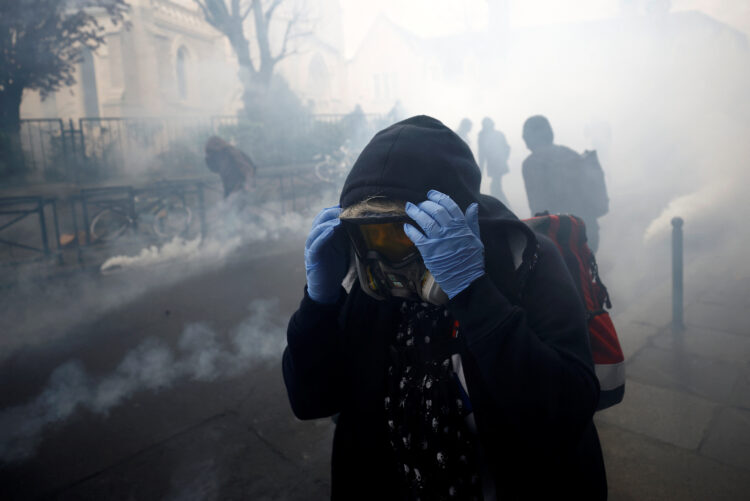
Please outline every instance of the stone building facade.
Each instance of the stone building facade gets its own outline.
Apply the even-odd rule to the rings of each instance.
[[[229,48],[222,35],[206,23],[191,0],[131,0],[130,29],[126,30],[119,26],[107,31],[105,44],[94,53],[84,52],[82,63],[78,66],[75,86],[63,89],[42,102],[36,92],[29,92],[25,95],[21,110],[23,118],[69,118],[111,116],[178,116],[188,114],[222,114],[231,112],[239,92],[235,69]]]
[[[37,92],[26,92],[21,111],[22,118],[142,117],[147,116],[169,117],[231,115],[241,107],[242,90],[237,75],[238,68],[234,54],[225,37],[206,22],[193,0],[130,0],[130,30],[117,26],[107,31],[105,43],[94,53],[86,51],[76,71],[76,85],[61,90],[42,101]],[[336,0],[316,3],[310,20],[315,29],[312,36],[304,38],[304,49],[282,61],[277,69],[287,80],[294,91],[318,113],[335,113],[348,111],[349,104],[346,99],[346,65],[343,57],[340,10]],[[246,26],[247,36],[252,40],[252,25]]]

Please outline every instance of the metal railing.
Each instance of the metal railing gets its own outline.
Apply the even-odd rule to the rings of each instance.
[[[57,245],[54,253],[60,258],[60,234],[56,200],[35,196],[25,197],[0,197],[0,231],[3,235],[0,239],[0,243],[10,249],[22,249],[36,258],[53,256],[53,252],[49,241],[47,216],[45,214],[45,208],[50,207],[53,218],[53,224]],[[18,259],[11,254],[11,262],[25,260],[22,258]],[[12,229],[16,229],[16,235],[6,236]]]
[[[110,187],[86,189],[81,190],[78,200],[80,201],[84,229],[86,236],[86,244],[90,245],[95,242],[90,232],[92,218],[96,216],[99,212],[106,210],[116,210],[125,214],[132,220],[135,228],[137,228],[137,222],[135,206],[135,189],[130,186],[121,186],[119,187]]]
[[[337,123],[346,117],[351,115],[345,114],[321,113],[312,115],[313,120],[320,122],[329,123]],[[383,119],[385,115],[369,113],[364,113],[361,115],[368,123],[377,122]]]
[[[104,117],[102,118],[81,118],[78,122],[80,132],[85,141],[85,149],[86,157],[97,166],[104,177],[113,177],[126,171],[139,172],[149,168],[155,168],[157,163],[170,160],[161,156],[169,153],[173,155],[175,161],[185,163],[185,169],[201,167],[203,155],[202,148],[206,138],[214,132],[211,118],[138,118]]]
[[[36,181],[64,181],[78,183],[82,180],[95,181],[118,178],[135,172],[172,170],[173,175],[201,172],[203,168],[203,146],[210,135],[233,137],[249,149],[262,151],[247,151],[255,158],[289,156],[298,146],[305,157],[295,158],[288,161],[307,161],[313,157],[310,150],[319,147],[322,154],[336,148],[328,144],[339,139],[336,124],[349,115],[343,114],[316,114],[289,124],[286,132],[295,147],[285,144],[275,144],[259,132],[262,124],[234,116],[188,117],[89,117],[65,121],[61,119],[26,119],[21,121],[21,140],[24,167],[28,179]],[[383,115],[363,114],[368,130],[381,125]]]
[[[63,132],[64,124],[62,119],[29,119],[21,121],[20,132],[20,140],[23,153],[23,160],[25,168],[33,177],[48,179],[57,177],[58,173],[54,170],[67,156],[66,143]]]
[[[258,170],[256,186],[252,195],[256,199],[255,203],[260,204],[276,201],[280,202],[280,212],[297,211],[310,208],[310,204],[314,197],[320,194],[321,190],[325,187],[325,183],[316,176],[313,163],[290,166],[271,166]]]
[[[138,229],[142,216],[153,224],[154,214],[160,214],[158,207],[165,208],[173,205],[152,201],[179,200],[177,206],[189,207],[192,217],[185,234],[205,237],[212,231],[206,217],[206,189],[212,190],[213,201],[223,196],[223,190],[216,185],[219,179],[161,180],[139,188],[130,185],[87,188],[61,198],[45,198],[37,196],[25,196],[0,198],[0,248],[23,249],[22,255],[10,252],[0,253],[0,263],[29,261],[29,252],[37,256],[56,256],[61,264],[68,251],[75,251],[80,265],[84,262],[83,255],[88,247],[118,245],[114,243],[118,238],[104,239],[92,234],[92,224],[98,215],[108,210],[120,216],[129,233],[137,232],[142,237],[164,241],[164,235],[156,235],[146,226],[143,232]],[[251,211],[278,216],[289,212],[310,209],[314,200],[331,186],[316,176],[313,163],[309,164],[267,166],[258,170],[252,189],[248,194],[247,205]],[[50,223],[54,231],[54,243],[51,238]],[[7,235],[10,228],[18,229],[11,235]]]

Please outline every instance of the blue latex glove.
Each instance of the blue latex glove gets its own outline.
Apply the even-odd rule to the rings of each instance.
[[[349,264],[349,243],[339,218],[341,209],[339,205],[323,209],[313,221],[311,230],[306,241],[304,253],[308,295],[316,302],[327,304],[335,303],[338,299],[342,282],[348,270]]]
[[[406,213],[425,231],[424,235],[410,224],[405,224],[404,229],[408,237],[415,243],[428,269],[449,298],[453,298],[485,273],[484,264],[484,247],[479,237],[478,206],[475,202],[469,206],[464,214],[455,202],[448,196],[432,189],[427,195],[429,199],[416,205],[406,202]]]

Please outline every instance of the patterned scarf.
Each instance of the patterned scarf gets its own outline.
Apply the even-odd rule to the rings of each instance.
[[[471,406],[452,367],[451,355],[458,352],[457,326],[444,307],[408,301],[404,301],[400,307],[401,319],[390,347],[390,361],[387,371],[387,395],[384,402],[390,443],[397,461],[397,467],[407,493],[406,498],[416,500],[482,499],[482,491],[474,436],[466,424],[466,417],[471,411]]]

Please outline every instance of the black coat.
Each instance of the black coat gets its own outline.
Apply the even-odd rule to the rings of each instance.
[[[485,247],[485,274],[448,302],[447,309],[460,324],[459,347],[484,459],[494,480],[499,499],[606,499],[606,481],[600,446],[592,418],[599,396],[599,386],[593,368],[583,307],[569,273],[555,245],[545,237],[537,237],[497,200],[479,195],[480,173],[467,147],[448,129],[430,117],[414,117],[380,132],[365,149],[352,170],[342,192],[342,207],[371,195],[383,194],[389,198],[421,202],[430,186],[449,194],[464,211],[473,200],[480,204],[480,235]],[[283,357],[284,377],[293,412],[301,419],[315,419],[340,414],[334,438],[332,465],[332,498],[337,499],[399,499],[400,485],[388,439],[384,406],[388,341],[399,319],[395,301],[378,301],[365,294],[356,282],[348,294],[342,289],[340,300],[332,305],[317,304],[306,293],[288,325],[288,344]],[[523,265],[516,267],[509,243],[512,236],[526,235]],[[519,273],[537,258],[534,268],[522,279]]]
[[[447,308],[458,319],[463,335],[462,358],[480,437],[500,499],[536,499],[551,495],[558,499],[606,499],[606,482],[599,443],[592,419],[600,390],[591,363],[583,309],[566,268],[552,242],[542,238],[537,266],[529,278],[521,306],[513,306],[486,275],[450,301]],[[356,285],[334,305],[319,305],[306,294],[288,326],[288,345],[283,358],[284,377],[293,411],[301,420],[340,415],[334,439],[332,466],[333,499],[393,499],[398,491],[398,479],[388,443],[383,400],[385,395],[386,333],[394,327],[395,315],[392,303],[371,299]]]

